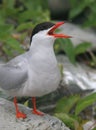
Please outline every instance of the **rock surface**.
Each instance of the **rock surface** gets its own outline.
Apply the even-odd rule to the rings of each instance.
[[[96,90],[96,70],[89,67],[83,64],[76,63],[76,65],[73,65],[66,56],[62,55],[59,55],[57,58],[59,63],[61,63],[63,67],[63,85],[61,86],[67,86],[71,92],[80,92],[80,90]]]
[[[42,116],[37,116],[32,114],[30,109],[29,108],[19,104],[19,106],[20,110],[27,114],[27,118],[25,119],[16,119],[15,114],[15,109],[13,103],[9,101],[2,98],[0,98],[0,130],[71,130],[67,127],[66,127],[64,123],[58,119],[52,116],[45,114],[45,115],[41,117]]]
[[[96,32],[95,32],[91,29],[85,28],[87,29],[84,29],[79,26],[69,23],[65,23],[61,28],[61,32],[62,32],[71,36],[72,36],[71,40],[74,46],[75,46],[83,42],[91,42],[92,44],[92,49],[96,49]]]
[[[83,130],[94,130],[92,129],[96,130],[93,128],[96,128],[96,122],[94,121],[89,121],[83,125]]]

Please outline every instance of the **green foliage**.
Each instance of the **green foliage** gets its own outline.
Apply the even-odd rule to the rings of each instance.
[[[96,93],[93,93],[85,97],[78,101],[77,105],[76,106],[75,114],[77,115],[81,113],[80,112],[86,108],[87,107],[91,105],[95,102],[96,102]]]
[[[70,61],[74,64],[75,64],[75,56],[74,47],[71,41],[69,40],[71,39],[59,39],[61,42],[61,46],[62,50],[66,53]]]
[[[90,51],[89,50],[90,57],[91,55],[92,61],[90,63],[91,68],[92,67],[96,67],[96,57],[94,53]]]
[[[8,56],[12,57],[14,53],[15,55],[15,52],[22,53],[25,51],[22,49],[21,48],[20,43],[15,39],[11,37],[9,37],[8,39],[7,37],[7,42],[3,43],[5,44],[2,48],[2,49]],[[10,50],[10,51],[9,52],[9,50]]]
[[[70,116],[66,115],[68,114],[62,113],[55,113],[55,116],[59,118],[61,120],[69,127],[74,130],[75,129],[79,126],[79,125],[78,121]]]
[[[76,96],[71,96],[68,98],[69,97],[65,97],[63,98],[58,101],[56,106],[55,113],[62,113],[60,112],[67,113],[68,114],[75,104],[76,104],[80,97],[79,95],[74,95]]]
[[[12,18],[10,19],[15,20],[15,22],[20,24],[21,23],[25,22],[26,21],[27,23],[27,20],[32,20],[34,22],[38,22],[39,20],[39,22],[43,20],[49,20],[49,11],[47,10],[43,10],[42,2],[39,0],[35,1],[29,0],[25,1],[27,0],[19,0],[19,5],[16,8],[16,4],[18,4],[18,2],[17,2],[14,0],[3,0],[1,5],[0,8],[1,12],[0,10],[0,17],[4,19],[5,22],[7,17],[8,19]],[[45,2],[47,2],[46,0]]]
[[[0,41],[2,44],[2,46],[0,51],[7,56],[7,58],[14,56],[14,51],[15,53],[15,54],[22,53],[23,51],[22,47],[19,45],[22,40],[22,36],[25,36],[25,37],[29,34],[27,32],[26,35],[24,31],[28,32],[28,30],[32,29],[35,25],[39,23],[44,21],[48,21],[50,20],[49,11],[46,7],[47,7],[47,1],[47,0],[44,2],[40,0],[35,1],[31,0],[17,0],[19,1],[13,0],[2,0],[2,3],[0,5]],[[14,38],[12,35],[13,34],[22,31],[21,36],[19,39]],[[45,2],[46,4],[44,4]],[[24,35],[23,34],[24,32]]]
[[[10,37],[10,36],[12,32],[14,27],[11,25],[6,24],[2,23],[4,24],[0,24],[0,41],[5,41],[6,39],[6,38]]]
[[[55,114],[54,115],[60,119],[67,125],[69,126],[67,127],[70,127],[72,129],[77,129],[77,128],[79,125],[79,123],[77,119],[75,118],[77,117],[75,117],[70,114],[69,114],[72,109],[78,101],[80,98],[80,96],[78,95],[73,95],[75,96],[65,97],[63,98],[58,101],[54,112]]]
[[[88,26],[87,27],[91,26],[95,26],[96,28],[96,0],[83,0],[79,1],[75,0],[70,0],[71,7],[69,15],[69,19],[73,19],[78,16],[83,12],[86,19],[84,23],[84,26]]]
[[[23,23],[18,25],[16,29],[17,32],[20,32],[34,27],[34,23],[33,25],[32,22],[26,22],[28,23]]]
[[[80,115],[81,112],[85,110],[85,109],[91,105],[96,102],[96,93],[94,92],[95,93],[91,93],[91,94],[81,98],[79,95],[75,95],[67,97],[65,97],[61,99],[57,102],[56,107],[54,113],[54,115],[60,119],[67,125],[72,129],[77,129],[75,130],[79,129],[78,130],[80,129],[81,130],[82,128],[83,123],[87,122],[89,120],[85,119],[87,120],[82,119],[82,117]]]
[[[83,43],[82,43],[76,46],[75,49],[75,55],[81,54],[85,52],[87,51],[85,50],[87,50],[92,46],[91,43],[85,42]]]
[[[64,51],[67,55],[70,61],[74,64],[76,63],[76,56],[83,53],[88,50],[91,46],[91,43],[85,42],[84,42],[80,44],[75,47],[74,45],[73,47],[73,44],[70,39],[58,39],[56,42],[55,46],[54,47],[56,53],[59,53],[60,51]]]
[[[96,127],[92,129],[92,130],[96,130]]]
[[[72,9],[71,9],[70,13],[69,18],[73,18],[77,16],[87,7],[94,2],[96,1],[92,0],[83,0],[79,1],[75,0],[70,0]]]

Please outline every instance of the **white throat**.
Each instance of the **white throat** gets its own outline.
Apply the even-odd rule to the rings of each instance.
[[[30,50],[31,48],[32,50],[35,49],[33,50],[37,49],[35,50],[43,48],[48,49],[49,48],[53,48],[53,43],[54,45],[55,38],[51,37],[47,36],[49,37],[44,37],[40,36],[42,37],[34,36],[32,39]]]
[[[30,49],[29,51],[30,55],[30,60],[32,60],[33,64],[34,62],[36,66],[34,67],[38,66],[36,67],[42,67],[46,69],[47,67],[51,68],[51,65],[53,69],[55,65],[55,67],[57,66],[57,62],[54,52],[53,46],[55,39],[56,38],[51,37],[47,36],[49,37],[40,37],[42,38],[38,37],[40,38],[33,37]]]

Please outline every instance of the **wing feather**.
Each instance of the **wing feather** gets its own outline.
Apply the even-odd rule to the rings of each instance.
[[[20,66],[21,65],[13,65],[14,61],[12,61],[12,65],[10,61],[8,64],[2,65],[0,67],[0,87],[5,90],[16,89],[17,89],[21,86],[22,88],[22,83],[23,85],[26,81],[28,77],[27,72],[26,66],[24,64]]]

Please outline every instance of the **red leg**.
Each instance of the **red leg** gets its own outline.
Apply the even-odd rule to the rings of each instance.
[[[34,114],[43,116],[45,114],[43,112],[37,111],[36,104],[36,98],[34,97],[32,97],[33,109],[32,113]]]
[[[17,100],[15,96],[14,99],[14,103],[16,110],[16,117],[19,118],[26,118],[26,114],[23,113],[19,111],[18,105],[17,104]]]

